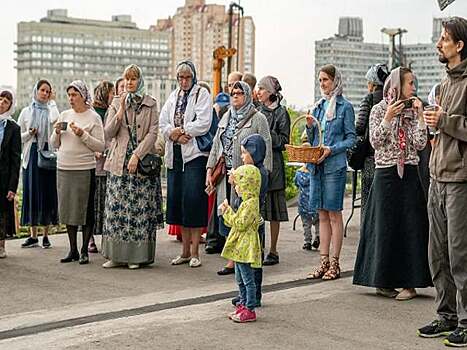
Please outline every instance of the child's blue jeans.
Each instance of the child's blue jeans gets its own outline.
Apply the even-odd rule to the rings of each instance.
[[[240,303],[246,306],[250,310],[254,311],[256,304],[256,291],[255,274],[254,270],[249,263],[243,263],[235,262],[235,275],[236,279],[239,289]]]

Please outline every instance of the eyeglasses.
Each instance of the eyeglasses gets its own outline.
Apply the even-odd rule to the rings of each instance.
[[[232,97],[236,96],[237,95],[241,96],[244,95],[244,92],[240,92],[241,91],[237,92],[233,92],[229,95]]]

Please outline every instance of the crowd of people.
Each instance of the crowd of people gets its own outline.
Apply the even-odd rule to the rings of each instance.
[[[145,92],[143,72],[136,64],[129,65],[116,82],[102,81],[91,95],[84,81],[72,81],[67,88],[70,109],[59,113],[50,81],[40,79],[33,88],[31,104],[22,110],[17,123],[11,118],[15,108],[15,94],[7,89],[0,92],[0,221],[0,258],[6,257],[5,238],[15,234],[14,201],[22,168],[23,197],[20,222],[31,230],[22,247],[39,246],[38,227],[43,227],[42,247],[50,247],[49,227],[60,223],[66,225],[70,251],[60,262],[89,264],[89,254],[99,251],[93,235],[102,235],[101,252],[106,259],[103,268],[123,266],[133,269],[155,262],[157,229],[167,224],[181,236],[181,253],[171,261],[172,265],[201,266],[200,243],[206,231],[206,254],[219,253],[227,260],[218,275],[235,274],[240,296],[232,300],[237,309],[228,317],[237,322],[256,321],[255,308],[261,306],[262,266],[279,264],[278,242],[281,222],[288,221],[284,151],[291,135],[291,119],[283,101],[281,84],[274,76],[265,76],[257,82],[253,74],[230,72],[225,91],[212,98],[209,85],[198,80],[195,65],[187,59],[176,66],[177,86],[159,112],[157,101]],[[362,173],[362,202],[359,246],[356,255],[353,284],[375,288],[378,295],[399,300],[409,300],[417,296],[416,288],[436,287],[438,319],[417,331],[421,337],[447,336],[446,345],[467,346],[467,219],[463,214],[467,208],[467,78],[467,21],[459,16],[443,22],[443,31],[437,44],[440,60],[447,68],[447,77],[434,87],[427,100],[417,94],[417,77],[410,68],[398,67],[389,71],[384,63],[373,65],[367,72],[368,94],[363,99],[356,118],[352,104],[344,97],[343,76],[332,63],[321,67],[318,75],[321,97],[307,116],[305,129],[301,137],[304,147],[322,145],[321,155],[316,162],[303,164],[296,172],[294,181],[299,189],[299,210],[304,232],[304,250],[320,250],[320,264],[306,276],[310,279],[334,280],[341,276],[340,257],[343,241],[343,209],[348,163]],[[162,163],[167,168],[167,193],[164,213],[161,180]],[[265,221],[269,221],[270,247],[265,255]],[[77,233],[81,226],[83,245],[78,250]]]

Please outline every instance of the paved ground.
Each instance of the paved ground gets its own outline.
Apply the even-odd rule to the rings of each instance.
[[[433,289],[420,290],[422,296],[407,303],[376,297],[371,289],[351,286],[351,274],[358,238],[357,225],[359,218],[355,217],[345,240],[341,263],[346,277],[336,281],[317,283],[303,281],[304,276],[319,260],[318,252],[305,252],[301,249],[302,241],[301,231],[293,231],[291,222],[282,227],[280,243],[281,264],[265,268],[265,284],[268,291],[263,298],[264,305],[258,312],[258,323],[243,325],[233,324],[225,316],[231,309],[228,297],[234,293],[235,285],[232,276],[220,277],[215,273],[224,263],[218,255],[202,255],[203,267],[194,270],[186,266],[170,267],[169,260],[179,253],[180,244],[161,232],[158,237],[156,262],[153,266],[134,271],[123,268],[105,270],[100,266],[105,260],[99,255],[91,256],[91,265],[59,264],[58,259],[66,254],[66,237],[62,235],[52,237],[53,248],[49,250],[37,249],[21,249],[19,240],[7,242],[8,259],[0,261],[0,292],[4,301],[0,305],[0,349],[238,349],[260,348],[279,349],[443,349],[440,340],[425,340],[415,336],[415,329],[433,317]],[[292,208],[290,212],[292,218],[296,210]]]

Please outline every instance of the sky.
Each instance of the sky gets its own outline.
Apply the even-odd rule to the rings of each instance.
[[[255,73],[258,78],[267,75],[276,76],[281,83],[284,95],[289,104],[303,106],[313,103],[314,66],[314,42],[334,35],[337,31],[339,16],[357,16],[363,19],[365,42],[387,43],[387,38],[380,33],[381,27],[401,27],[409,30],[404,39],[404,43],[430,43],[432,28],[432,17],[461,16],[467,18],[467,0],[457,0],[441,13],[436,0],[289,0],[285,1],[267,0],[241,0],[240,4],[244,7],[245,14],[253,17],[256,28],[256,62]],[[148,28],[160,18],[165,18],[174,14],[177,7],[183,6],[186,0],[139,0],[135,2],[126,0],[105,0],[91,1],[49,0],[33,1],[18,0],[2,3],[3,18],[0,22],[0,44],[2,48],[0,56],[0,85],[16,86],[16,75],[14,53],[17,31],[16,23],[23,21],[37,21],[46,16],[47,9],[62,8],[68,9],[68,15],[72,17],[110,20],[112,15],[129,14],[139,28]],[[230,4],[231,0],[206,0],[207,3]]]

